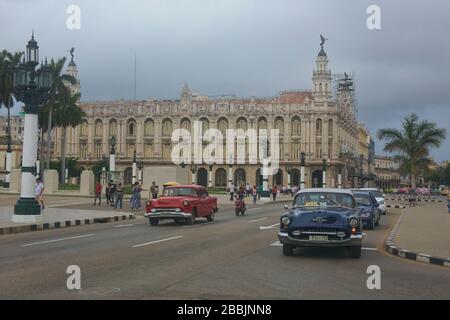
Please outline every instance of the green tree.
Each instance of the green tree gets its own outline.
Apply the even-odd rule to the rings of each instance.
[[[430,149],[434,147],[438,148],[446,138],[446,130],[437,127],[436,123],[432,123],[424,120],[420,122],[417,115],[413,113],[405,118],[402,122],[401,130],[393,128],[382,129],[378,131],[378,139],[386,141],[384,151],[397,154],[393,157],[398,164],[400,173],[410,175],[411,183],[412,188],[416,188],[416,179],[417,175],[425,171],[430,163],[429,153]]]
[[[85,112],[82,109],[78,104],[80,97],[80,93],[75,93],[77,94],[67,96],[60,100],[54,112],[54,117],[55,125],[62,128],[61,143],[61,169],[60,182],[61,184],[65,183],[66,152],[66,144],[67,128],[70,127],[74,128],[81,123],[82,119],[86,116]]]
[[[41,129],[47,132],[47,143],[46,164],[46,168],[49,168],[50,162],[51,131],[55,123],[52,115],[56,107],[64,105],[63,101],[67,101],[71,94],[69,89],[66,85],[66,83],[75,84],[76,80],[73,76],[62,73],[66,61],[66,57],[57,60],[51,59],[49,66],[51,71],[52,83],[48,98],[41,111],[40,118]],[[42,126],[45,122],[47,123],[46,127]],[[43,138],[43,133],[41,133],[41,137]]]
[[[10,113],[10,109],[14,106],[13,94],[14,80],[14,73],[16,66],[20,63],[23,53],[21,52],[11,53],[6,50],[0,51],[0,107],[3,106],[7,108],[7,116],[8,138],[11,132]]]

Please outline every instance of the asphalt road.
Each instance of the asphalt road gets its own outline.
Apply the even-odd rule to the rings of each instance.
[[[447,268],[407,261],[389,255],[382,250],[383,241],[401,211],[392,209],[387,216],[382,216],[381,226],[376,231],[366,231],[361,260],[348,259],[343,251],[310,249],[298,251],[295,257],[284,257],[276,238],[278,218],[283,211],[281,203],[250,209],[244,217],[236,217],[229,207],[218,213],[213,223],[198,220],[194,226],[185,227],[167,221],[156,227],[151,227],[146,219],[139,217],[132,222],[77,227],[65,229],[10,235],[0,237],[0,299],[279,299],[450,299],[450,272]],[[66,285],[68,265],[78,265],[81,269],[81,290],[68,290]],[[381,290],[369,290],[366,285],[369,265],[378,265],[381,270]]]

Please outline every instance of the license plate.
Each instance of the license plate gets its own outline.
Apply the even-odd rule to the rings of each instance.
[[[310,237],[309,235],[309,240],[312,241],[328,241],[328,236],[311,235]]]

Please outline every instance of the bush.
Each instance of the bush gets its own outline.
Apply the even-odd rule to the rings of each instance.
[[[59,184],[59,190],[80,190],[80,185],[72,184]]]
[[[217,187],[210,187],[212,188],[208,188],[208,192],[211,194],[227,194],[226,189],[224,186],[223,188]]]

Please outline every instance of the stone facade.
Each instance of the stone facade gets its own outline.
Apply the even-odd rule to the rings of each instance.
[[[382,188],[398,188],[400,185],[401,179],[400,175],[397,171],[397,167],[394,161],[391,157],[385,156],[376,156],[375,158],[376,182],[377,187]]]
[[[68,157],[78,158],[82,167],[89,168],[110,152],[109,139],[113,136],[117,138],[116,153],[116,170],[125,172],[125,183],[131,183],[132,158],[135,149],[138,159],[144,160],[144,167],[155,166],[173,166],[171,159],[171,134],[174,129],[183,128],[191,131],[194,121],[201,121],[204,129],[217,128],[223,132],[227,129],[280,129],[280,172],[269,179],[269,184],[289,185],[286,165],[293,165],[291,185],[299,185],[300,175],[299,161],[301,152],[306,154],[306,187],[321,186],[323,159],[327,159],[327,186],[337,186],[337,173],[341,171],[344,186],[353,186],[354,182],[349,173],[353,164],[345,162],[344,154],[358,155],[359,145],[359,134],[352,89],[333,92],[333,78],[326,53],[322,49],[316,59],[316,68],[313,72],[312,81],[312,91],[286,91],[273,98],[237,98],[233,96],[219,97],[207,97],[191,91],[186,83],[182,89],[180,98],[176,100],[116,101],[86,102],[81,104],[87,115],[82,124],[75,128],[68,128],[66,151]],[[260,165],[233,165],[233,173],[236,186],[247,182],[254,184],[261,184]],[[224,188],[227,183],[227,165],[212,165],[212,186]],[[209,168],[206,164],[198,166],[196,183],[207,185]],[[61,149],[61,128],[56,128],[53,137],[55,144],[52,155],[59,158]]]

